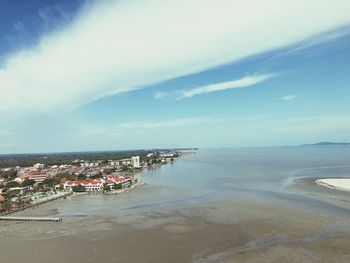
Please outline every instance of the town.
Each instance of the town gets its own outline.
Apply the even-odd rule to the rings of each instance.
[[[0,171],[0,214],[4,215],[19,211],[30,207],[34,207],[40,204],[60,198],[64,198],[75,193],[86,193],[117,194],[142,185],[138,171],[145,168],[152,167],[173,162],[177,157],[181,156],[184,152],[167,150],[169,151],[144,152],[141,156],[129,156],[128,158],[118,159],[89,160],[77,159],[72,160],[68,163],[61,164],[47,165],[43,163],[36,163],[28,167],[23,167],[19,166],[2,168]]]

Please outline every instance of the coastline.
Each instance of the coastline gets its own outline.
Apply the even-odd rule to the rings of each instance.
[[[315,182],[318,185],[332,189],[335,189],[341,191],[350,191],[350,178],[323,178],[321,179],[316,179]]]
[[[45,200],[42,200],[32,204],[30,204],[20,208],[0,214],[0,216],[14,215],[20,212],[23,212],[31,208],[33,209],[38,208],[42,205],[60,199],[68,197],[68,196],[73,197],[85,195],[90,195],[94,194],[103,195],[118,195],[126,193],[130,193],[132,191],[136,189],[138,189],[145,185],[145,183],[141,182],[139,183],[133,184],[131,187],[117,190],[114,190],[110,192],[93,193],[87,192],[82,193],[66,192],[62,192],[51,198],[45,198]]]
[[[74,193],[71,192],[65,192],[57,194],[56,194],[50,198],[43,198],[43,200],[40,200],[38,201],[13,210],[2,213],[0,213],[0,217],[3,216],[14,214],[20,212],[21,212],[30,208],[36,208],[43,204],[53,201],[70,196]]]

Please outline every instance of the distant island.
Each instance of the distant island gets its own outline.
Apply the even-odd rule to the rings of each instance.
[[[301,146],[346,146],[350,145],[350,143],[348,142],[318,142],[320,143],[308,144],[304,144]]]

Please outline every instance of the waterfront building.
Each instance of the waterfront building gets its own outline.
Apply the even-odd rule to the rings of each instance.
[[[72,191],[73,187],[76,186],[81,186],[85,187],[85,190],[88,191],[101,191],[103,188],[103,181],[101,180],[97,180],[98,179],[94,180],[76,181],[65,181],[63,185],[65,191]]]
[[[133,168],[140,168],[140,156],[132,156],[131,159],[131,163]]]

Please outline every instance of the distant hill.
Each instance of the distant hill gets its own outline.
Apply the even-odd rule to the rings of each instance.
[[[349,145],[350,147],[350,143],[348,142],[318,142],[320,143],[308,144],[304,144],[301,146],[345,146]]]

